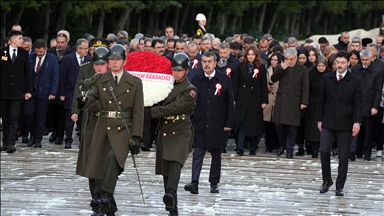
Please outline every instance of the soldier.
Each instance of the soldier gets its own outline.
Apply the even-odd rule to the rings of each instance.
[[[180,179],[181,169],[191,151],[193,136],[193,127],[190,118],[196,105],[196,95],[197,89],[189,81],[185,76],[189,71],[189,58],[185,53],[175,54],[175,56],[172,61],[172,72],[175,79],[174,88],[165,100],[158,106],[151,108],[150,111],[152,118],[156,118],[160,119],[157,142],[156,157],[156,174],[163,174],[165,194],[162,199],[166,206],[166,210],[170,211],[169,215],[178,215],[177,202],[177,192],[178,184]]]
[[[196,33],[197,35],[204,36],[207,32],[205,28],[205,26],[207,22],[205,15],[201,13],[198,13],[196,17],[196,21],[197,21],[199,26]]]
[[[81,136],[79,153],[77,163],[76,174],[82,176],[87,177],[86,173],[88,161],[88,157],[92,139],[92,137],[97,120],[98,117],[93,113],[89,112],[89,110],[85,109],[83,122],[82,123],[82,130],[83,136]],[[93,64],[86,64],[81,68],[92,66],[88,72],[95,74],[96,72],[98,77],[108,71],[108,58],[110,54],[108,49],[105,47],[99,47],[95,49],[93,57]],[[75,122],[79,121],[78,120],[78,116],[79,110],[83,108],[85,104],[82,100],[84,95],[78,93],[80,90],[77,90],[74,96],[78,99],[73,101],[73,102],[71,119]],[[99,202],[96,200],[100,199],[100,194],[95,193],[95,179],[89,177],[89,188],[91,193],[92,199],[91,204],[90,204],[96,216],[99,211]],[[90,78],[83,80],[78,80],[80,85],[76,85],[76,89],[81,89],[81,92],[87,92],[95,79],[90,77]]]
[[[80,133],[81,131],[82,122],[83,124],[82,118],[83,112],[82,110],[77,108],[77,101],[76,97],[80,94],[79,86],[80,86],[82,81],[91,77],[96,73],[94,69],[94,66],[91,61],[81,64],[79,72],[75,86],[74,95],[72,103],[71,112],[71,119],[75,122],[77,122],[81,124],[79,128],[80,128]],[[108,47],[110,42],[105,39],[101,38],[94,38],[90,40],[89,45],[90,49],[94,49],[98,47]],[[82,143],[81,138],[81,133],[80,134],[79,140],[81,144]],[[100,59],[101,55],[95,58]],[[95,55],[99,55],[101,54],[97,54]]]
[[[117,209],[114,205],[114,201],[113,197],[118,177],[124,170],[126,159],[129,152],[132,154],[138,154],[140,150],[140,140],[143,128],[144,114],[143,87],[140,79],[133,76],[123,69],[126,59],[126,50],[121,44],[116,44],[111,47],[108,62],[112,70],[100,76],[99,81],[96,82],[87,96],[86,107],[93,112],[98,112],[99,117],[96,124],[88,157],[88,162],[86,174],[88,178],[98,179],[100,181],[96,181],[95,192],[101,194],[100,203],[100,212],[106,214],[113,214]]]

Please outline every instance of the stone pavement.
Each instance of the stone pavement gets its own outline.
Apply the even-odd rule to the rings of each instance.
[[[384,215],[384,171],[382,158],[376,158],[374,152],[371,162],[365,162],[360,159],[350,163],[347,181],[344,189],[345,197],[334,197],[335,189],[334,184],[328,193],[321,195],[318,191],[322,183],[321,174],[320,159],[312,159],[311,155],[301,156],[295,156],[292,160],[269,153],[264,153],[265,149],[262,142],[256,156],[237,156],[233,150],[234,146],[233,139],[229,142],[228,153],[223,153],[222,166],[222,174],[219,194],[210,194],[208,181],[210,156],[206,155],[200,180],[198,196],[183,190],[184,185],[190,182],[191,174],[192,153],[183,169],[178,191],[180,215],[368,215]],[[56,145],[48,143],[48,137],[44,137],[42,149],[31,148],[21,143],[17,144],[17,150],[14,154],[1,153],[1,215],[90,215],[88,180],[75,174],[78,150],[78,142],[73,143],[73,149],[65,150],[63,145]],[[143,206],[136,175],[130,155],[128,156],[125,172],[120,176],[117,185],[115,196],[119,210],[116,215],[167,215],[162,201],[163,191],[162,177],[154,175],[155,153],[154,148],[149,152],[141,152],[136,158],[142,183],[146,204]],[[337,156],[332,158],[332,172],[334,182],[337,174]]]

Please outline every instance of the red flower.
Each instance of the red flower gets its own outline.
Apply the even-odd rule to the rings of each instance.
[[[127,60],[124,66],[124,69],[128,71],[149,72],[168,74],[172,74],[171,66],[171,62],[165,57],[152,52],[144,51],[138,51],[136,52],[132,52],[127,55]]]

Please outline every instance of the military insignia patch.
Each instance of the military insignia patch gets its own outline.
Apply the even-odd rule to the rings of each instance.
[[[189,94],[193,99],[196,95],[196,92],[193,90],[192,89],[189,93]]]

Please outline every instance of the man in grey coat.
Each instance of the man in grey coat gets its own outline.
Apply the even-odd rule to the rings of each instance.
[[[297,129],[300,125],[301,111],[307,107],[309,96],[309,79],[307,70],[305,66],[297,62],[297,50],[294,48],[289,48],[284,52],[285,60],[277,66],[275,73],[271,76],[271,80],[275,82],[279,81],[279,87],[277,93],[273,114],[272,121],[276,123],[276,131],[280,145],[283,149],[286,148],[287,154],[287,158],[293,158],[293,150],[296,140]],[[283,150],[279,153],[282,154]]]

